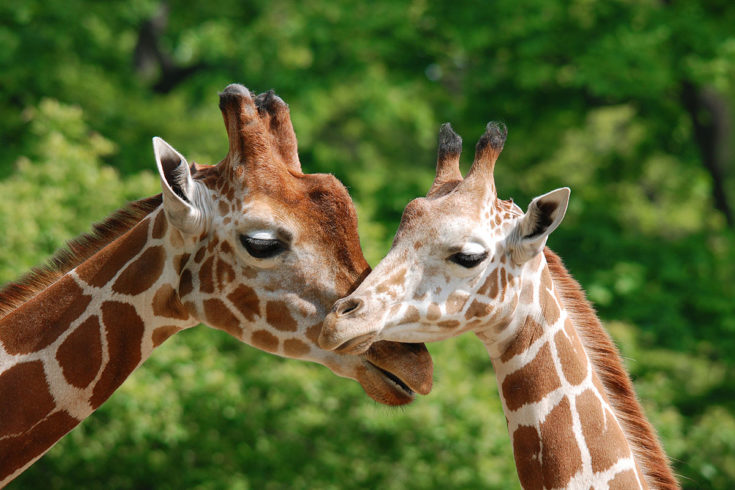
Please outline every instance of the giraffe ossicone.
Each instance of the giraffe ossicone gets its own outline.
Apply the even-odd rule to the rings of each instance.
[[[511,201],[498,199],[493,174],[495,162],[503,148],[508,131],[503,124],[490,123],[477,145],[471,169],[464,180],[459,169],[461,139],[447,123],[440,128],[436,178],[426,197],[415,199],[407,205],[390,251],[353,293],[335,303],[326,320],[319,340],[322,347],[345,353],[358,353],[378,341],[424,342],[439,341],[472,330],[485,345],[495,370],[520,482],[524,488],[679,488],[654,430],[646,420],[616,348],[578,284],[566,270],[559,258],[545,246],[548,236],[563,220],[570,194],[569,188],[557,189],[534,199],[525,213]]]
[[[324,350],[317,345],[323,319],[335,301],[353,288],[370,270],[360,248],[355,209],[345,187],[332,175],[303,173],[298,158],[296,140],[287,105],[271,91],[254,97],[242,84],[225,87],[219,102],[229,139],[228,155],[216,165],[189,164],[184,156],[159,137],[152,141],[163,194],[131,204],[58,253],[48,267],[40,268],[0,290],[0,487],[6,485],[105,401],[158,345],[177,332],[201,323],[220,329],[255,347],[278,355],[321,363],[340,376],[358,380],[368,395],[380,403],[399,405],[411,402],[415,392],[427,394],[432,385],[432,361],[424,345],[380,342],[361,355],[344,355]]]

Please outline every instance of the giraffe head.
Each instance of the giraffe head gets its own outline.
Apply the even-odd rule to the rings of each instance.
[[[471,330],[496,331],[511,320],[521,296],[534,293],[521,290],[521,276],[525,270],[539,266],[547,237],[560,223],[565,213],[570,192],[568,188],[557,189],[534,199],[525,213],[510,200],[498,200],[493,177],[494,166],[508,134],[504,125],[491,122],[477,144],[474,162],[465,179],[458,168],[462,140],[447,123],[440,129],[436,178],[426,197],[415,199],[407,205],[390,251],[353,293],[337,302],[326,320],[319,340],[322,347],[340,352],[360,352],[378,340],[417,342],[437,341]]]
[[[173,296],[185,313],[208,325],[223,330],[254,347],[280,355],[322,363],[339,375],[356,379],[371,397],[386,404],[410,403],[414,391],[425,394],[431,389],[432,363],[426,347],[388,342],[377,344],[363,355],[342,355],[320,349],[317,342],[323,319],[335,301],[346,294],[370,271],[360,248],[355,210],[345,187],[332,175],[302,173],[297,153],[297,143],[286,104],[271,91],[254,97],[247,88],[233,83],[220,94],[220,103],[229,141],[228,155],[215,166],[189,165],[183,156],[160,138],[154,138],[154,149],[163,189],[163,212],[156,217],[152,234],[167,235],[169,244],[175,250],[180,279]]]

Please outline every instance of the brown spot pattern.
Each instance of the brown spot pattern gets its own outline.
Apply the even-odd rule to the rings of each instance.
[[[253,321],[259,314],[259,300],[255,290],[245,285],[241,284],[233,291],[227,297],[248,321]]]
[[[540,289],[540,299],[542,312],[549,326],[554,325],[559,318],[560,314],[560,311],[555,299],[548,289]]]
[[[526,426],[519,426],[512,436],[514,457],[520,482],[523,488],[527,490],[541,490],[543,487],[543,475],[541,461],[541,444],[538,432],[534,427]]]
[[[529,282],[523,286],[520,292],[519,298],[520,302],[524,304],[528,304],[532,303],[533,299],[534,288],[533,284]]]
[[[82,290],[71,277],[65,276],[52,286],[39,294],[31,301],[26,303],[0,320],[0,340],[9,354],[14,355],[38,351],[54,342],[63,332],[67,330],[70,324],[81,316],[91,301],[91,296],[84,295]]]
[[[451,294],[447,300],[446,305],[446,311],[449,315],[457,313],[461,311],[468,300],[469,296],[455,292]]]
[[[213,277],[213,271],[214,257],[210,255],[201,266],[199,273],[199,279],[200,283],[199,287],[202,292],[211,294],[215,292]]]
[[[554,339],[562,368],[563,375],[570,384],[574,385],[578,385],[585,379],[587,372],[587,361],[584,351],[578,349],[581,345],[575,337],[576,343],[571,343],[564,330],[559,330],[555,335]]]
[[[93,381],[100,369],[102,360],[101,328],[97,316],[92,316],[79,325],[62,343],[56,353],[56,358],[68,383],[79,388],[85,388]]]
[[[306,329],[305,335],[313,344],[318,346],[318,339],[320,335],[323,326],[321,322],[311,326]]]
[[[20,436],[7,438],[0,440],[0,460],[3,464],[0,468],[0,480],[4,479],[25,465],[29,461],[42,454],[64,435],[77,425],[81,421],[69,415],[66,411],[57,411],[46,418],[27,433]]]
[[[253,346],[259,349],[270,352],[277,352],[278,348],[279,341],[277,337],[269,332],[265,330],[258,330],[252,334],[251,338],[251,342]]]
[[[474,300],[470,306],[465,313],[465,319],[469,320],[476,317],[485,317],[489,315],[493,310],[493,306],[489,304],[479,302],[478,300]]]
[[[113,285],[112,290],[120,294],[137,295],[149,289],[158,279],[161,274],[164,265],[165,255],[163,247],[157,246],[145,250],[134,262],[127,266],[119,276]]]
[[[184,320],[190,318],[188,313],[179,299],[173,287],[169,284],[163,284],[156,292],[152,301],[152,307],[154,315],[162,317],[179,319]]]
[[[629,456],[626,439],[610,412],[602,406],[599,400],[591,390],[587,390],[576,397],[576,404],[582,428],[582,432],[591,455],[592,470],[596,472],[603,471],[609,468],[621,458]]]
[[[275,328],[282,331],[297,331],[297,323],[294,319],[289,311],[288,306],[282,301],[268,301],[266,305],[266,319],[269,324]]]
[[[399,322],[399,324],[403,324],[414,323],[419,322],[420,318],[420,314],[417,308],[413,305],[409,305],[406,310],[403,316]]]
[[[437,323],[438,326],[444,328],[455,328],[459,326],[460,324],[461,323],[457,320],[444,320],[446,321],[441,321]]]
[[[181,275],[179,287],[179,294],[182,298],[186,296],[193,291],[193,279],[191,271],[187,268]]]
[[[582,456],[573,432],[573,423],[569,400],[565,397],[559,403],[548,415],[541,425],[542,453],[544,484],[546,488],[564,488],[570,480],[582,467]]]
[[[160,346],[163,342],[172,336],[176,333],[182,329],[176,326],[170,325],[172,326],[163,326],[155,329],[152,334],[152,338],[153,346],[156,347]]]
[[[515,356],[525,351],[537,340],[543,335],[543,328],[539,323],[535,321],[533,317],[529,315],[526,318],[523,325],[519,329],[517,334],[510,342],[506,350],[501,357],[501,362],[506,362]]]
[[[102,304],[102,321],[105,326],[105,331],[108,348],[109,359],[94,389],[90,404],[95,408],[99,407],[123,382],[132,372],[141,361],[141,353],[140,348],[145,326],[133,306],[124,303],[109,301]]]
[[[196,253],[194,257],[194,259],[195,263],[200,264],[203,259],[206,252],[206,247],[202,246]]]
[[[235,273],[232,267],[226,262],[218,258],[216,265],[216,278],[217,286],[221,291],[228,284],[234,280]]]
[[[298,339],[289,339],[284,342],[283,349],[286,356],[294,358],[299,358],[305,355],[310,352],[310,348],[307,344],[302,341]]]
[[[502,392],[508,409],[513,411],[529,403],[537,402],[543,399],[546,395],[560,387],[561,383],[555,371],[550,348],[547,342],[539,351],[536,357],[523,367],[508,375],[502,382]]]
[[[162,238],[165,234],[167,227],[167,222],[165,218],[165,213],[161,210],[155,218],[152,230],[152,238],[157,239]]]
[[[634,488],[638,488],[638,482],[635,475],[634,470],[630,469],[617,473],[613,479],[609,482],[608,487],[609,490],[628,490]]]
[[[498,269],[496,268],[489,274],[482,286],[478,289],[478,294],[482,296],[486,296],[490,298],[495,298],[498,294]]]
[[[214,298],[203,301],[204,312],[209,324],[213,327],[227,332],[236,338],[240,338],[242,334],[242,330],[239,321],[221,300]]]
[[[426,315],[426,319],[430,321],[434,321],[438,320],[441,316],[441,310],[439,306],[435,303],[431,303],[428,307]]]
[[[33,361],[18,364],[5,371],[0,377],[0,400],[4,400],[0,405],[0,438],[15,434],[20,434],[27,431],[47,415],[56,406],[46,381],[42,361]]]
[[[76,270],[79,278],[91,286],[98,287],[103,287],[129,262],[142,250],[148,239],[147,234],[149,222],[148,217],[126,234],[94,255],[93,258],[81,264]]]

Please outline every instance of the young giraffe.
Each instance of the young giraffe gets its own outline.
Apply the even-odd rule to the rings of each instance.
[[[358,380],[371,398],[392,406],[411,402],[414,391],[428,394],[432,380],[432,361],[424,346],[384,342],[362,356],[337,354],[319,349],[317,341],[322,321],[332,304],[370,271],[360,249],[354,208],[345,188],[331,175],[302,173],[287,104],[271,92],[253,98],[245,87],[230,84],[219,97],[229,140],[229,153],[217,166],[189,165],[181,154],[157,137],[153,142],[163,193],[133,204],[96,227],[93,233],[69,243],[69,250],[60,252],[47,268],[39,269],[0,291],[0,487],[8,483],[106,400],[158,345],[175,333],[203,322],[262,350],[285,356],[322,363],[339,375]]]
[[[462,142],[447,123],[440,130],[436,179],[426,198],[418,198],[407,205],[393,244],[387,256],[351,295],[337,302],[325,321],[319,345],[342,352],[360,352],[380,338],[406,342],[438,341],[472,329],[487,347],[496,374],[520,481],[524,488],[678,488],[655,432],[645,418],[617,351],[578,284],[568,273],[559,258],[545,246],[548,235],[558,226],[566,211],[570,190],[565,187],[533,199],[525,215],[512,201],[498,200],[493,177],[494,165],[508,135],[504,126],[491,123],[478,143],[474,162],[467,178],[463,180],[458,165]]]

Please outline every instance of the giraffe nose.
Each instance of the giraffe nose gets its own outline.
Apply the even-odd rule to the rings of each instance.
[[[362,309],[364,305],[364,300],[357,298],[344,298],[337,301],[334,305],[332,311],[336,317],[342,317],[350,315],[355,313]]]

